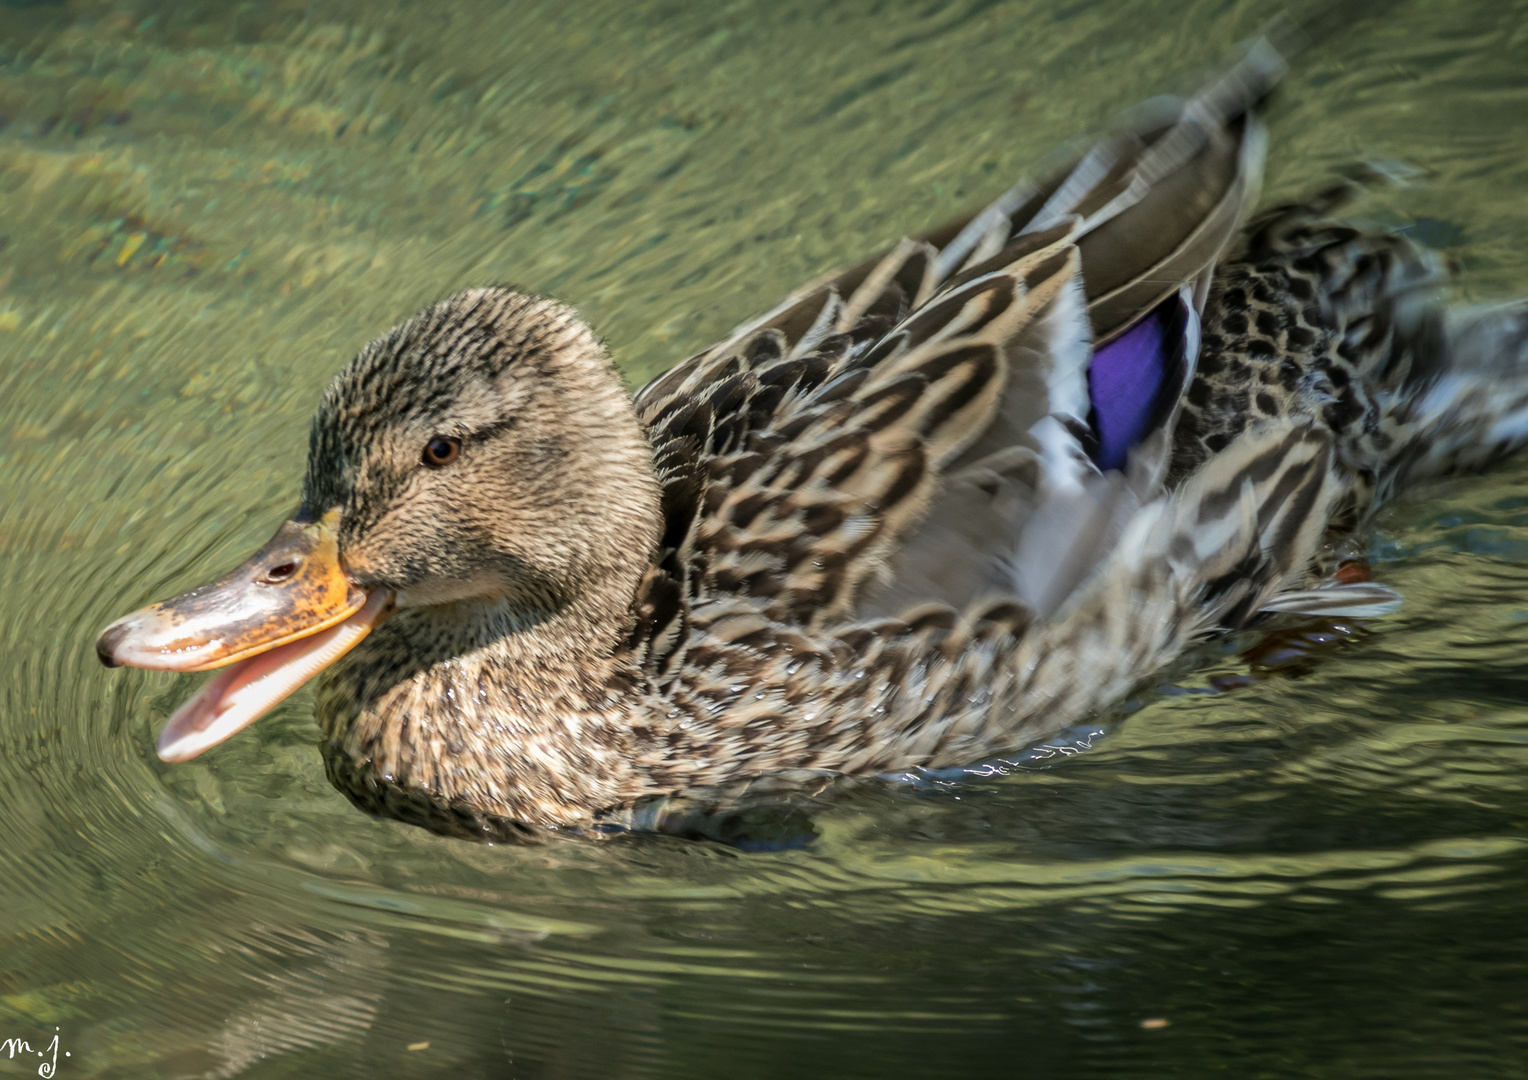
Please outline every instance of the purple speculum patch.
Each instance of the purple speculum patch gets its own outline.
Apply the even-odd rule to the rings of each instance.
[[[1170,374],[1180,370],[1186,344],[1185,329],[1191,315],[1183,296],[1175,294],[1160,304],[1128,330],[1093,353],[1088,374],[1092,410],[1091,423],[1099,441],[1094,459],[1102,469],[1116,469],[1124,467],[1129,452],[1148,433],[1161,405],[1163,391],[1172,381]]]

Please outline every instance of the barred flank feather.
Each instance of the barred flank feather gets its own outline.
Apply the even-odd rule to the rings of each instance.
[[[1305,567],[1320,540],[1333,502],[1343,494],[1328,440],[1309,425],[1285,423],[1258,429],[1243,436],[1176,493],[1142,509],[1129,523],[1111,558],[1073,605],[1023,641],[1014,659],[1021,676],[1013,704],[1017,741],[1045,736],[1124,694],[1145,673],[1171,661],[1188,644],[1214,627],[1237,625],[1259,609]]]

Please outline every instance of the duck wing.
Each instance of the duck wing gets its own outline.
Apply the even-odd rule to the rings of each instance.
[[[1015,593],[1032,607],[1054,610],[1103,557],[1127,514],[1160,490],[1178,400],[1193,371],[1198,317],[1210,272],[1257,196],[1264,141],[1258,110],[1284,68],[1276,51],[1260,42],[1195,96],[1147,102],[1099,143],[1012,189],[983,210],[808,286],[638,392],[634,404],[648,431],[664,496],[667,535],[638,605],[635,645],[659,656],[682,635],[690,608],[709,599],[749,597],[762,617],[781,623],[818,627],[927,600],[962,607],[985,592]],[[864,602],[873,577],[881,593]]]

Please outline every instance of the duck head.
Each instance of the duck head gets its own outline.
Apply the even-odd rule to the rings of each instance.
[[[356,646],[384,621],[408,612],[415,630],[471,647],[556,624],[556,650],[579,655],[609,654],[624,632],[631,600],[659,537],[659,494],[644,435],[602,345],[573,311],[555,302],[497,288],[466,291],[435,305],[368,345],[330,384],[312,424],[301,508],[248,562],[213,582],[127,615],[104,629],[96,648],[103,663],[178,671],[223,670],[170,718],[157,744],[161,758],[186,760],[244,728]]]

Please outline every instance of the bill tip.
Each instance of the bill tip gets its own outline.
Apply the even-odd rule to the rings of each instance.
[[[108,668],[122,667],[121,661],[117,659],[117,651],[122,641],[130,632],[129,626],[120,621],[107,627],[101,634],[96,643],[96,653],[101,663]]]

